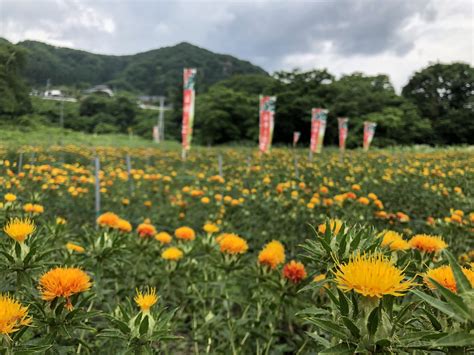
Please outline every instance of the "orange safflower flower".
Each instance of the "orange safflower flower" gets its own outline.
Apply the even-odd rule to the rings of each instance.
[[[148,314],[152,306],[158,301],[158,297],[156,294],[156,288],[147,288],[145,292],[142,292],[137,289],[136,291],[136,295],[134,298],[135,303],[139,306],[141,311],[146,314]]]
[[[126,220],[120,218],[117,223],[116,226],[117,229],[123,232],[131,232],[132,230],[132,225]]]
[[[84,292],[90,289],[92,285],[90,277],[82,270],[78,268],[58,267],[49,271],[42,275],[39,281],[39,289],[41,293],[41,297],[43,300],[51,302],[58,297],[62,297],[66,299],[66,307],[69,311],[73,309],[70,299],[71,296],[78,293]]]
[[[152,237],[156,235],[156,229],[152,224],[148,223],[141,223],[137,228],[137,233],[138,233],[140,237],[144,238],[145,237]]]
[[[299,283],[307,277],[307,274],[305,268],[303,264],[294,260],[292,260],[284,266],[283,271],[283,276],[295,284]]]
[[[8,338],[10,333],[11,334],[18,331],[22,326],[26,326],[30,325],[32,320],[31,317],[28,317],[28,307],[24,307],[16,300],[12,298],[7,294],[0,294],[0,334],[4,335]]]
[[[441,237],[437,236],[432,236],[424,234],[419,234],[412,237],[409,242],[410,246],[415,249],[426,252],[431,253],[437,253],[444,249],[448,246]]]
[[[242,238],[235,234],[229,234],[231,233],[223,235],[225,237],[219,238],[218,243],[220,247],[221,252],[229,254],[241,254],[245,253],[248,249],[248,245],[245,239]]]
[[[116,228],[117,224],[119,220],[119,216],[114,213],[110,212],[106,212],[97,218],[97,222],[100,226],[105,227]]]
[[[195,232],[192,228],[185,226],[178,228],[175,231],[175,236],[179,239],[183,240],[187,240],[191,241],[195,239]]]
[[[155,239],[161,243],[162,245],[171,243],[172,239],[171,235],[169,233],[165,232],[161,232],[155,235]]]
[[[455,278],[451,266],[445,265],[437,268],[431,269],[425,274],[424,278],[424,282],[428,287],[432,289],[436,289],[436,286],[429,279],[433,279],[444,287],[450,289],[452,292],[457,293],[457,287]],[[462,268],[462,271],[466,277],[469,281],[472,287],[474,287],[474,271],[466,268]]]
[[[376,253],[372,254],[363,255],[357,254],[352,256],[348,263],[337,265],[337,270],[335,273],[335,279],[338,288],[345,292],[353,290],[356,292],[365,296],[381,298],[385,295],[401,296],[414,285],[413,281],[404,281],[403,271],[394,266],[391,260],[386,259],[381,253]]]
[[[400,234],[394,231],[387,231],[383,232],[383,239],[381,245],[381,246],[390,248],[390,249],[394,251],[399,250],[406,250],[410,248],[410,244],[406,241],[403,238]]]
[[[258,258],[258,262],[263,265],[268,265],[271,269],[275,269],[278,265],[284,263],[285,259],[285,252],[283,244],[278,241],[274,240],[265,245],[265,246],[260,252]]]
[[[4,232],[10,237],[20,243],[24,242],[26,238],[34,232],[36,227],[33,221],[27,218],[25,219],[14,218],[7,223],[4,228]]]

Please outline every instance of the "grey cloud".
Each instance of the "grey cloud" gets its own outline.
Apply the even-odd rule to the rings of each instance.
[[[286,54],[315,53],[321,50],[323,43],[331,43],[331,49],[342,56],[361,55],[372,55],[388,51],[401,55],[411,50],[415,39],[404,37],[400,31],[410,18],[417,15],[428,21],[435,21],[436,13],[429,0],[378,0],[274,1],[242,2],[228,1],[155,1],[137,0],[0,0],[0,20],[16,22],[19,31],[29,28],[44,29],[55,39],[74,43],[74,47],[109,54],[128,54],[187,41],[215,51],[227,53],[256,62],[269,70],[274,70]],[[91,8],[102,18],[110,17],[114,24],[114,33],[109,33],[92,26],[81,26],[80,22],[73,25],[66,23],[67,19],[80,15],[81,8]],[[3,31],[0,24],[0,36]]]

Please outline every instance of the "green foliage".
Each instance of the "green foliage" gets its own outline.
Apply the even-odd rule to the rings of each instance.
[[[347,143],[348,147],[360,147],[363,130],[363,121],[370,120],[378,123],[374,145],[383,146],[399,144],[422,143],[431,143],[431,122],[419,116],[415,105],[396,94],[386,75],[368,76],[358,73],[344,76],[338,80],[325,70],[317,70],[305,72],[295,70],[291,72],[277,72],[273,78],[255,75],[237,76],[213,85],[206,93],[197,96],[196,123],[200,125],[196,130],[198,141],[212,144],[240,140],[258,140],[258,94],[271,94],[277,96],[274,142],[288,144],[292,139],[293,131],[301,131],[301,142],[308,144],[310,138],[311,112],[312,107],[324,107],[329,109],[328,123],[324,144],[337,144],[338,140],[337,117],[349,117],[349,134]],[[251,116],[242,118],[244,112]]]
[[[308,285],[300,292],[315,291],[327,294],[330,305],[313,306],[298,313],[309,324],[313,325],[316,330],[308,333],[318,346],[322,347],[321,354],[384,353],[398,353],[413,349],[427,352],[436,350],[450,353],[471,351],[474,344],[472,323],[474,319],[472,289],[471,284],[464,274],[454,257],[449,251],[444,251],[453,271],[458,289],[458,295],[431,279],[444,300],[432,296],[422,289],[414,289],[410,291],[426,304],[421,304],[408,295],[400,297],[386,295],[381,298],[363,296],[353,291],[345,293],[338,288],[332,288],[333,280],[326,280]],[[372,233],[364,233],[365,227],[342,228],[341,232],[331,231],[327,221],[325,233],[316,233],[316,239],[307,240],[303,246],[309,264],[321,269],[327,269],[329,275],[337,270],[336,260],[347,262],[347,256],[342,252],[347,250],[349,254],[374,250],[379,243]],[[403,265],[408,256],[396,255],[392,251],[392,261],[401,269],[409,274],[411,270]],[[371,247],[363,244],[368,241]],[[410,276],[416,278],[416,272]],[[335,248],[338,244],[344,247]]]
[[[137,108],[135,102],[124,96],[118,96],[113,98],[97,95],[90,95],[81,101],[79,109],[79,114],[82,118],[87,117],[89,122],[87,129],[90,133],[92,131],[96,133],[127,133],[129,128],[133,127],[136,122],[136,118]],[[68,127],[74,129],[75,129],[75,122],[70,120]]]
[[[474,81],[474,68],[468,64],[462,63],[443,64],[438,63],[429,66],[416,73],[402,90],[403,96],[413,102],[419,109],[422,116],[428,118],[432,123],[435,134],[436,141],[440,143],[449,143],[453,142],[464,143],[472,143],[472,138],[474,135],[474,123],[472,119],[472,115],[474,104],[474,97],[473,93]]]
[[[29,94],[27,86],[24,83],[19,73],[25,65],[26,55],[26,51],[5,41],[0,41],[0,116],[4,115],[10,117],[27,113],[31,110],[31,105],[28,94]]]
[[[219,144],[232,141],[251,140],[255,141],[258,136],[258,126],[255,119],[258,115],[258,96],[250,96],[245,93],[235,91],[220,85],[215,85],[206,93],[201,95],[196,106],[196,113],[195,130],[196,140],[202,144]]]

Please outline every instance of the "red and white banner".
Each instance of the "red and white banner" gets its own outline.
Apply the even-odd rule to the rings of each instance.
[[[276,96],[262,96],[262,94],[259,98],[259,148],[260,152],[264,153],[268,152],[271,146],[274,126],[274,118],[275,112]]]
[[[339,140],[339,147],[341,151],[345,150],[347,136],[348,134],[348,118],[338,118],[338,122]]]
[[[367,152],[369,148],[374,136],[377,124],[373,122],[365,121],[364,124],[364,128],[363,145],[363,149]]]
[[[294,148],[297,144],[301,135],[301,133],[299,132],[294,132],[293,135],[293,146]]]
[[[189,150],[191,146],[193,127],[194,115],[195,95],[195,91],[194,89],[197,69],[193,68],[185,68],[183,74],[183,105],[182,128],[182,143],[183,151]]]
[[[317,108],[312,109],[311,129],[310,148],[311,152],[321,153],[326,127],[327,115],[329,111],[327,109]]]

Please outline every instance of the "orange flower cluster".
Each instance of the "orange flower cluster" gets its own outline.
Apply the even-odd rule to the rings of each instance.
[[[285,250],[283,245],[278,241],[274,240],[265,245],[265,246],[260,252],[258,257],[258,261],[260,264],[269,266],[272,269],[274,269],[285,261]]]
[[[305,268],[303,264],[294,260],[292,260],[284,266],[283,271],[283,276],[290,281],[295,284],[299,283],[307,277],[307,274]]]
[[[98,217],[97,220],[97,224],[102,227],[106,227],[119,230],[123,232],[131,232],[132,228],[131,223],[126,220],[121,218],[117,215],[114,213],[110,212],[106,212]]]
[[[42,275],[39,281],[39,289],[42,295],[42,299],[50,302],[59,297],[62,297],[66,299],[66,307],[69,311],[73,309],[70,298],[72,295],[86,291],[90,289],[92,285],[90,277],[85,272],[78,268],[58,267],[49,271]]]

